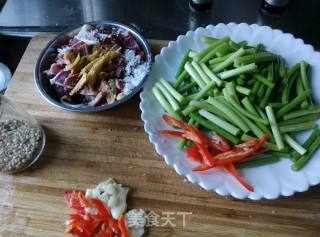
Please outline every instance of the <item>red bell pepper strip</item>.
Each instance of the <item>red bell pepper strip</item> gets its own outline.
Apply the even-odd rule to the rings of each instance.
[[[195,143],[197,147],[199,152],[202,156],[204,163],[209,166],[214,166],[215,161],[213,156],[211,155],[209,151],[204,144],[201,144]]]
[[[93,229],[92,223],[90,220],[86,220],[81,217],[81,219],[77,220],[71,220],[70,224],[69,222],[68,224],[65,231],[67,232],[65,233],[72,233],[76,230],[77,230],[82,233],[86,235],[87,236],[92,236],[95,230],[96,229]]]
[[[249,148],[247,149],[239,150],[235,150],[229,151],[222,153],[219,154],[214,157],[215,158],[214,165],[217,166],[225,165],[227,164],[241,161],[253,155],[258,148]]]
[[[180,120],[174,118],[166,114],[165,113],[162,117],[163,119],[168,125],[177,127],[183,129],[185,129],[187,124],[184,122]]]
[[[192,171],[204,171],[208,170],[212,168],[214,168],[214,166],[209,166],[205,164],[200,164],[202,165],[199,165],[195,167],[192,168]]]
[[[224,138],[219,136],[219,135],[214,134],[211,138],[210,143],[209,145],[218,150],[224,152],[231,150],[231,146],[229,142],[225,139]]]
[[[207,144],[208,138],[204,136],[202,132],[200,132],[197,128],[192,125],[187,125],[185,129],[184,130],[183,137],[194,142],[201,144]]]
[[[225,165],[223,168],[237,180],[244,188],[250,192],[253,192],[254,191],[251,186],[244,181],[239,174],[235,167],[232,163]]]
[[[64,197],[65,201],[66,202],[68,207],[77,210],[79,212],[84,213],[84,208],[85,208],[80,201],[79,196],[79,191],[72,190],[72,191],[69,190],[64,193]]]
[[[204,135],[195,128],[196,127],[190,126],[188,125],[185,130],[182,131],[184,132],[172,130],[159,130],[160,134],[172,136],[182,138],[184,138],[192,141],[195,142],[203,144],[208,143],[206,142],[207,138],[203,136]]]
[[[166,114],[165,113],[162,117],[164,121],[168,124],[172,126],[175,126],[180,128],[183,129],[183,137],[189,140],[191,140],[195,142],[204,144],[207,139],[197,128],[182,121],[174,118]]]
[[[90,205],[89,201],[87,200],[84,194],[80,191],[79,190],[78,195],[79,201],[81,206],[85,208],[89,207]]]
[[[241,148],[249,148],[256,147],[257,145],[261,146],[264,142],[268,140],[270,135],[271,134],[267,133],[262,137],[260,138],[262,139],[252,139],[243,143],[235,145],[235,149],[239,148],[243,149]]]
[[[160,134],[173,136],[176,137],[182,138],[183,136],[183,132],[179,131],[169,130],[160,130],[160,132],[159,130]]]
[[[214,165],[220,166],[223,165],[230,163],[238,162],[249,157],[259,150],[263,144],[268,138],[270,134],[266,134],[259,140],[257,140],[253,139],[244,143],[236,145],[234,150],[229,151],[222,153],[219,154],[214,157],[215,161]]]
[[[71,233],[76,227],[79,221],[80,222],[82,219],[82,217],[78,214],[73,214],[75,215],[79,215],[78,217],[69,217],[67,226],[66,227],[65,232],[67,233]]]
[[[99,231],[98,235],[101,237],[112,237],[113,235],[112,230],[110,229],[106,229],[102,227]]]
[[[203,161],[202,155],[199,153],[197,145],[194,142],[187,150],[187,158],[191,160],[192,161],[200,163],[204,162]]]
[[[129,233],[128,235],[128,229],[126,225],[125,218],[123,215],[119,218],[118,222],[118,226],[121,233],[121,237],[128,237]]]
[[[109,219],[110,217],[111,219],[111,215],[110,213],[101,200],[97,199],[93,199],[95,198],[91,199],[92,202],[97,209],[99,214]]]
[[[71,233],[79,237],[90,237],[93,235],[87,235],[86,233],[79,231],[81,230],[76,229]]]

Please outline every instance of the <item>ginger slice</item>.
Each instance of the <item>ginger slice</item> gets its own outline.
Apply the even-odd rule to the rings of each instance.
[[[72,64],[67,65],[64,69],[64,71],[68,71],[71,70],[79,65],[81,57],[80,58],[80,54],[78,54],[76,58]]]
[[[96,81],[99,77],[99,73],[100,73],[104,64],[105,63],[111,60],[117,56],[120,49],[120,48],[113,47],[102,56],[93,60],[81,70],[80,75],[82,74],[81,78],[76,85],[69,94],[71,96],[75,94],[79,91],[81,90],[84,85],[88,84],[91,89],[94,85],[95,85]]]
[[[93,87],[95,85],[96,81],[99,77],[99,73],[100,73],[104,64],[109,61],[116,57],[118,53],[117,51],[109,51],[104,55],[103,55],[101,59],[94,64],[88,73],[87,79],[88,77],[88,83],[89,87]]]
[[[84,73],[81,78],[77,83],[74,88],[73,88],[69,94],[71,96],[73,95],[82,89],[82,88],[87,82],[87,73]]]

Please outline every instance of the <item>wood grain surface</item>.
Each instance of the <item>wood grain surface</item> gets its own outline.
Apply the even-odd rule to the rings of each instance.
[[[169,225],[149,228],[146,236],[244,236],[308,236],[313,237],[320,236],[320,188],[315,186],[305,193],[297,193],[292,197],[269,201],[264,200],[256,202],[247,200],[241,201],[223,197],[203,190],[196,185],[191,184],[172,170],[156,153],[144,131],[139,108],[139,97],[135,96],[132,100],[114,109],[105,112],[88,114],[68,112],[54,107],[44,100],[38,92],[33,80],[33,72],[38,55],[51,36],[38,36],[31,41],[21,61],[6,93],[7,97],[20,104],[42,124],[47,136],[47,145],[40,161],[29,171],[16,175],[0,175],[0,236],[64,236],[64,223],[69,210],[64,203],[63,194],[66,189],[78,189],[83,190],[111,177],[131,188],[128,200],[129,209],[140,208],[157,213],[164,218],[166,212],[192,212],[191,218],[187,218],[186,227],[183,226],[181,215],[173,215],[175,227]],[[165,41],[149,40],[156,54],[160,47],[166,45]]]

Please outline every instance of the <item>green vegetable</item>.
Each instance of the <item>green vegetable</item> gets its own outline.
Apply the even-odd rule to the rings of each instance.
[[[209,52],[217,47],[223,43],[228,41],[231,39],[228,37],[223,37],[225,38],[220,39],[215,42],[212,43],[209,47],[205,48],[199,52],[198,52],[194,58],[194,60],[199,61],[209,53]]]
[[[179,88],[178,91],[181,95],[182,94],[189,91],[194,88],[197,84],[195,81],[193,81],[189,83],[183,87]]]
[[[179,119],[180,119],[180,116],[176,113],[168,102],[162,94],[157,87],[153,87],[152,91],[155,96],[159,102],[165,110],[166,111],[171,115],[176,118]]]
[[[309,91],[305,91],[299,95],[291,101],[291,102],[284,106],[276,113],[276,117],[278,118],[282,116],[293,109],[294,108],[309,96],[311,95],[311,92]]]
[[[292,132],[296,132],[303,131],[315,128],[316,125],[315,122],[305,122],[307,123],[299,124],[285,125],[279,126],[280,131],[283,133]]]
[[[284,134],[284,138],[287,144],[291,147],[301,155],[304,155],[307,151],[306,149],[297,142],[291,137],[287,134]]]
[[[168,101],[175,112],[179,110],[180,110],[180,106],[179,105],[172,95],[170,93],[162,84],[158,83],[156,83],[156,85],[164,96]]]
[[[225,130],[235,136],[239,135],[240,133],[240,129],[236,128],[236,127],[229,123],[217,116],[203,109],[200,109],[198,113],[207,119],[221,128]]]
[[[192,50],[186,50],[188,51],[184,54],[180,63],[177,71],[175,76],[176,78],[181,74],[184,69],[184,66],[189,59],[189,52]]]
[[[201,88],[203,89],[204,88],[206,84],[202,79],[198,73],[192,65],[188,62],[185,65],[185,69],[190,75],[197,83],[200,87]]]
[[[224,55],[224,56],[211,59],[209,62],[210,65],[218,64],[225,61],[228,57],[229,57],[234,53],[228,53],[230,54]]]
[[[206,84],[208,84],[211,80],[208,76],[203,70],[197,62],[194,61],[191,63],[192,65],[200,76],[201,78],[205,83]]]
[[[205,88],[203,88],[199,93],[198,91],[197,95],[192,99],[196,101],[201,99],[207,94],[209,90],[213,88],[215,86],[215,82],[213,81],[210,82],[210,83],[205,86]],[[181,112],[185,115],[187,115],[191,112],[194,111],[194,107],[190,105],[189,105]]]
[[[176,79],[174,86],[174,88],[177,88],[175,89],[179,88],[179,87],[184,80],[185,80],[188,75],[187,71],[183,70],[180,74]]]
[[[241,48],[235,52],[230,56],[227,58],[222,62],[213,68],[214,73],[215,72],[219,72],[223,70],[229,66],[233,64],[234,60],[244,54],[244,50],[245,49]]]
[[[206,44],[211,44],[216,43],[219,39],[211,37],[206,36],[202,36],[200,39],[200,41]]]
[[[190,116],[192,118],[201,125],[206,128],[212,131],[213,131],[219,135],[222,136],[231,142],[231,143],[236,144],[239,142],[239,138],[229,133],[217,126],[213,123],[205,119],[200,116],[193,113],[191,113]]]
[[[167,90],[179,103],[183,103],[185,99],[182,95],[173,88],[167,81],[162,78],[161,77],[160,82]]]
[[[309,85],[309,83],[307,77],[307,72],[309,65],[305,61],[301,61],[300,64],[301,81],[303,86],[305,90],[310,90]],[[313,102],[310,96],[309,99],[309,103],[310,103],[312,107],[313,106]]]
[[[283,117],[284,120],[287,120],[296,118],[312,114],[320,114],[320,108],[315,108],[317,109],[300,110],[294,111],[290,113],[285,114]]]
[[[245,133],[249,131],[250,129],[245,123],[237,114],[234,110],[230,109],[230,107],[226,106],[225,103],[223,103],[218,100],[211,97],[209,97],[208,102],[217,108],[229,117],[237,127],[238,127]]]
[[[222,85],[222,81],[207,67],[204,63],[201,63],[200,65],[202,69],[211,80],[215,81],[218,87],[220,87]]]
[[[234,60],[234,63],[237,65],[247,64],[254,63],[263,63],[273,61],[277,59],[277,56],[271,53],[267,52],[260,52],[262,53],[257,53],[252,55],[248,55],[240,57]]]
[[[295,171],[297,171],[301,169],[310,159],[313,153],[317,150],[320,145],[320,137],[318,137],[310,146],[308,150],[308,153],[302,156],[296,161],[294,163],[291,168]]]
[[[255,73],[253,76],[256,80],[260,82],[270,88],[273,88],[274,87],[274,83],[273,83],[264,77],[259,74]]]
[[[317,129],[314,129],[307,139],[305,141],[302,146],[306,149],[308,150],[310,146],[320,135],[320,130],[319,128],[315,128]],[[295,161],[300,157],[299,152],[298,154],[295,150],[292,154],[292,160]]]
[[[314,121],[318,118],[318,116],[314,114],[310,114],[308,115],[307,115],[293,119],[288,120],[284,120],[280,122],[279,121],[279,125],[285,125],[300,124],[305,122]]]
[[[255,63],[251,63],[253,64],[250,64],[233,69],[219,73],[218,75],[222,80],[227,79],[231,77],[232,77],[245,73],[249,73],[253,72],[257,70],[257,65]]]
[[[253,160],[244,161],[236,164],[236,168],[239,169],[252,168],[256,167],[273,163],[277,162],[281,159],[277,156],[270,155],[267,155],[263,156]]]
[[[241,106],[232,98],[231,97],[229,101],[235,109],[243,115],[257,122],[259,122],[263,124],[268,125],[268,121],[267,120],[260,117],[255,114],[250,112],[251,111],[248,111]]]
[[[266,106],[265,110],[266,110],[267,115],[270,125],[272,132],[279,150],[283,150],[285,148],[283,140],[278,127],[276,119],[274,115],[274,114],[273,110],[271,106]]]

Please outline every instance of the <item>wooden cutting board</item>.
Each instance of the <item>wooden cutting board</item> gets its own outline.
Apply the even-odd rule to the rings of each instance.
[[[6,93],[7,97],[20,104],[42,124],[47,136],[47,145],[39,163],[29,171],[16,175],[0,175],[0,236],[64,236],[64,224],[69,210],[63,200],[63,194],[66,189],[78,189],[83,190],[111,177],[130,188],[128,202],[129,208],[141,208],[159,215],[158,222],[165,225],[166,215],[169,215],[175,227],[168,224],[163,226],[154,226],[149,229],[146,236],[253,236],[320,236],[320,188],[315,186],[305,193],[298,193],[289,198],[282,198],[272,201],[239,201],[202,190],[199,186],[189,183],[182,177],[177,174],[156,154],[145,133],[140,115],[138,96],[117,108],[105,112],[88,114],[68,112],[54,107],[44,100],[38,92],[33,80],[33,71],[39,53],[52,36],[48,35],[33,38],[28,46]],[[163,41],[149,40],[155,54],[169,42]],[[192,212],[191,218],[187,218],[184,228],[181,212]]]

